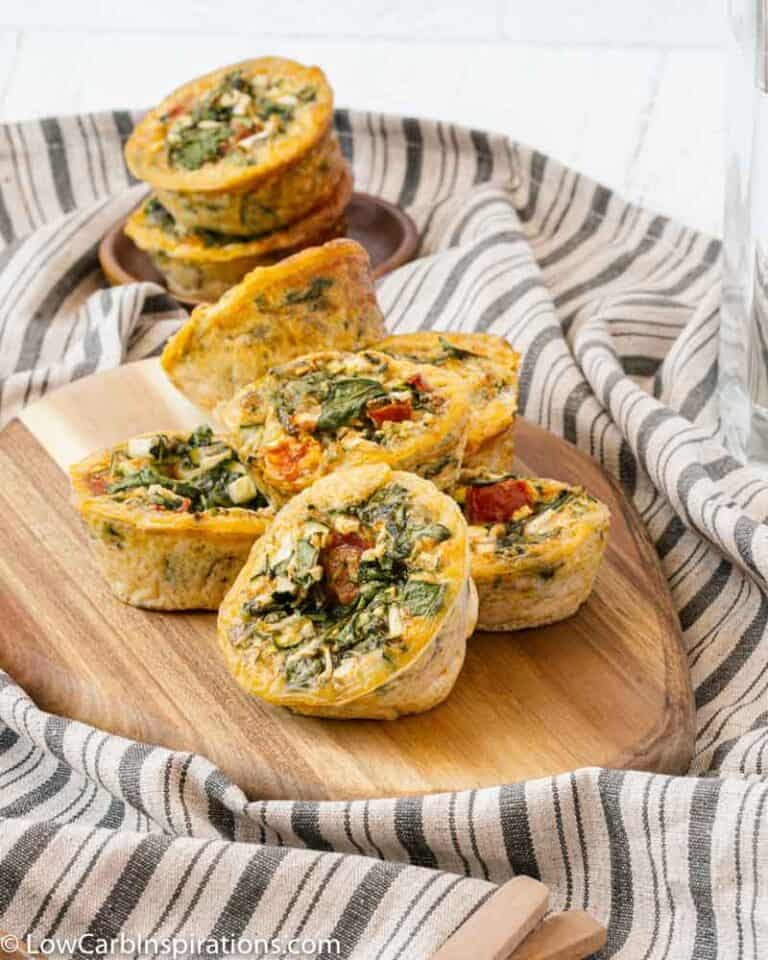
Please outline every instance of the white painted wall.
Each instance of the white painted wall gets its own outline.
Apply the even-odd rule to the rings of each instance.
[[[1,0],[0,27],[15,30],[41,29],[152,33],[204,33],[339,40],[345,39],[463,42],[469,40],[504,41],[550,45],[681,46],[706,46],[720,43],[726,0],[327,0],[321,3],[304,0],[93,0]]]
[[[720,52],[727,0],[324,0],[55,0],[0,0],[0,120],[20,120],[35,116],[151,104],[180,83],[201,72],[249,56],[274,52],[321,65],[329,73],[339,105],[434,117],[503,132],[537,146],[646,205],[710,231],[719,231],[722,207],[722,66]]]

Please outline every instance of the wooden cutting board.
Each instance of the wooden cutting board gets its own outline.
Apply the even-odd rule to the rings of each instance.
[[[519,423],[519,471],[581,483],[608,504],[612,513],[610,542],[593,596],[574,618],[554,626],[519,633],[474,635],[457,685],[446,702],[429,713],[389,722],[327,720],[297,717],[248,696],[231,681],[218,657],[213,614],[151,614],[116,601],[94,568],[76,513],[69,504],[65,467],[87,453],[141,431],[192,428],[203,418],[166,383],[156,360],[147,360],[76,382],[27,409],[0,434],[0,663],[43,708],[128,737],[207,755],[253,798],[342,799],[471,788],[543,776],[589,764],[683,773],[692,757],[693,721],[691,689],[677,621],[663,574],[635,511],[601,467],[571,445],[527,422]]]

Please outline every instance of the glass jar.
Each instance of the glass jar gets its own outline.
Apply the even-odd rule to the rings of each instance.
[[[723,287],[720,328],[718,393],[726,446],[738,459],[768,465],[768,0],[729,0],[729,22],[726,85],[726,177],[723,264]]]

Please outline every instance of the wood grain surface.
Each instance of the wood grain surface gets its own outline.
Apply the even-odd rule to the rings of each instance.
[[[230,680],[218,656],[213,615],[200,613],[161,614],[134,609],[117,601],[97,573],[76,513],[70,505],[64,466],[93,450],[144,430],[192,428],[202,417],[165,382],[156,360],[147,360],[77,382],[30,407],[0,435],[0,664],[46,709],[133,738],[206,755],[254,798],[345,799],[470,788],[548,775],[589,764],[683,773],[690,763],[693,739],[692,696],[676,616],[656,557],[635,512],[611,479],[586,455],[529,422],[519,422],[519,470],[581,483],[611,506],[611,539],[593,596],[574,618],[550,627],[511,634],[477,634],[471,639],[464,669],[449,700],[429,713],[388,722],[327,720],[298,717],[248,696]]]

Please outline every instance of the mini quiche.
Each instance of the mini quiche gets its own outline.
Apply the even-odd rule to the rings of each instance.
[[[469,411],[468,389],[460,377],[440,367],[414,364],[371,350],[354,353],[329,351],[309,354],[279,366],[217,408],[217,415],[229,435],[229,441],[248,465],[256,481],[274,503],[280,505],[324,475],[338,469],[379,462],[398,469],[411,470],[434,481],[441,489],[455,484],[466,441]]]
[[[610,519],[607,507],[580,487],[545,479],[527,479],[476,471],[463,474],[461,484],[454,492],[469,524],[472,573],[479,595],[479,630],[515,630],[553,623],[571,616],[589,596],[606,546]]]
[[[514,434],[517,400],[519,354],[501,337],[485,333],[437,332],[429,331],[395,335],[376,345],[378,349],[394,356],[440,366],[461,376],[471,385],[471,414],[465,460],[465,467],[504,470],[512,463],[514,452]]]
[[[242,567],[255,540],[266,530],[273,514],[233,450],[213,434],[209,427],[201,427],[192,434],[160,433],[140,435],[109,450],[97,452],[70,468],[74,502],[84,521],[94,555],[108,584],[119,599],[135,606],[162,610],[216,609]]]
[[[125,147],[126,164],[135,176],[158,189],[177,191],[237,191],[293,166],[321,141],[331,127],[334,96],[322,71],[284,58],[267,57],[248,60],[211,72],[178,88],[145,116],[132,133]]]
[[[326,476],[282,508],[267,534],[258,542],[219,611],[219,644],[232,675],[248,692],[299,713],[330,717],[386,719],[430,709],[447,697],[463,664],[466,638],[474,631],[477,599],[470,575],[466,525],[455,503],[430,482],[410,473],[393,471],[385,464],[374,464]]]
[[[302,219],[282,229],[252,238],[228,235],[200,229],[188,233],[180,232],[170,214],[154,196],[149,197],[126,221],[125,232],[139,248],[147,252],[154,265],[164,276],[171,292],[186,297],[208,301],[215,301],[256,266],[273,263],[308,246],[320,244],[344,232],[344,213],[352,194],[352,178],[349,169],[345,166],[330,198]]]
[[[189,232],[197,229],[210,230],[221,234],[253,236],[280,229],[300,219],[313,209],[327,202],[340,178],[345,166],[337,136],[331,132],[287,171],[280,171],[238,191],[189,191],[155,190],[157,199],[173,218],[179,229]]]
[[[272,266],[256,268],[216,303],[197,306],[187,323],[167,343],[162,356],[162,366],[171,381],[190,401],[207,410],[232,397],[238,389],[266,374],[270,367],[311,351],[326,349],[355,350],[382,338],[385,327],[376,299],[368,256],[362,246],[349,239],[337,239],[318,247],[308,248]]]

